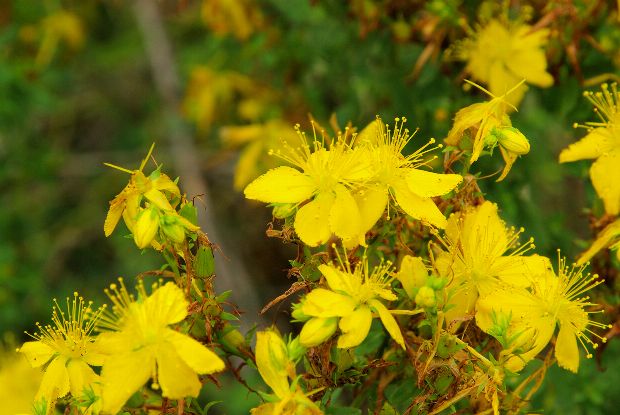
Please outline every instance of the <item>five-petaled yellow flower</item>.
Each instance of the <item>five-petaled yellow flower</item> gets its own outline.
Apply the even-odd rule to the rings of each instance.
[[[576,268],[566,266],[564,259],[560,259],[557,276],[552,269],[542,273],[530,276],[531,283],[529,288],[510,287],[505,284],[480,299],[476,318],[477,324],[487,332],[492,326],[492,313],[502,313],[510,317],[510,321],[514,332],[521,333],[517,342],[527,343],[530,338],[530,349],[508,360],[506,367],[513,371],[519,371],[527,362],[535,357],[547,344],[553,335],[558,324],[560,328],[555,345],[555,355],[560,366],[573,372],[577,372],[579,365],[579,357],[578,342],[587,350],[588,343],[596,349],[597,345],[590,338],[591,334],[597,337],[603,342],[606,340],[592,331],[589,327],[608,327],[607,325],[590,320],[586,308],[593,305],[584,294],[600,283],[597,275],[583,274],[584,266]],[[592,357],[588,351],[587,357]]]
[[[438,255],[435,264],[440,274],[451,279],[447,288],[451,296],[448,301],[453,307],[446,311],[447,322],[464,317],[475,310],[478,298],[493,292],[501,283],[519,287],[528,287],[531,280],[530,275],[543,272],[552,266],[546,257],[536,255],[526,256],[522,254],[533,248],[532,239],[520,246],[518,240],[521,230],[507,229],[505,223],[499,218],[497,205],[486,200],[482,205],[450,215],[444,238],[440,239],[446,250]]]
[[[47,364],[43,378],[35,398],[38,402],[43,399],[49,407],[53,407],[57,399],[65,396],[70,392],[73,397],[78,398],[88,389],[98,389],[99,377],[90,366],[101,366],[104,358],[101,350],[95,342],[91,333],[101,314],[101,310],[92,311],[90,303],[85,304],[83,298],[74,293],[74,299],[67,298],[66,312],[54,301],[52,320],[53,325],[38,326],[40,332],[32,336],[37,340],[26,342],[18,351],[24,354],[33,367],[40,367]]]
[[[261,376],[265,382],[273,390],[275,397],[251,411],[252,415],[320,415],[324,413],[304,393],[297,381],[290,384],[289,379],[296,380],[295,365],[294,361],[290,358],[287,346],[278,333],[271,329],[257,333],[257,340],[255,352],[256,365]]]
[[[377,222],[389,204],[390,196],[405,213],[417,219],[439,228],[444,228],[447,220],[431,198],[444,195],[454,189],[462,180],[462,176],[455,174],[440,174],[421,169],[432,160],[424,157],[430,150],[425,148],[434,143],[433,139],[412,154],[403,155],[403,150],[415,133],[411,134],[404,126],[406,118],[401,119],[397,118],[393,129],[386,125],[378,118],[361,132],[357,141],[358,148],[365,149],[365,157],[369,160],[371,175],[370,179],[353,194],[361,211],[361,229],[364,234]]]
[[[392,279],[389,275],[391,263],[382,264],[369,271],[367,259],[363,258],[353,272],[346,261],[343,269],[331,265],[320,265],[319,269],[326,280],[329,288],[317,288],[311,291],[302,302],[300,309],[302,314],[309,317],[300,333],[300,343],[306,347],[313,347],[327,340],[339,328],[341,332],[337,342],[337,348],[350,348],[359,345],[368,335],[374,314],[378,316],[391,337],[404,349],[405,345],[401,331],[394,317],[381,300],[394,301],[397,297],[389,286]]]
[[[102,368],[103,396],[103,411],[109,413],[117,413],[132,394],[139,390],[152,377],[156,387],[161,387],[163,396],[172,399],[181,399],[185,397],[197,397],[202,385],[197,374],[209,374],[221,371],[225,366],[224,362],[212,351],[196,340],[170,327],[186,318],[189,304],[180,288],[171,282],[155,288],[149,297],[142,283],[138,284],[138,299],[128,293],[124,283],[120,279],[120,288],[114,284],[106,292],[113,303],[112,309],[101,317],[98,326],[103,331],[98,337],[97,342],[107,355]]]
[[[593,93],[588,91],[583,94],[595,106],[595,113],[601,118],[601,122],[587,122],[582,127],[588,128],[588,134],[579,141],[571,145],[560,153],[559,159],[560,163],[568,162],[585,159],[596,159],[590,169],[590,177],[595,190],[604,203],[606,212],[612,215],[619,215],[620,209],[620,93],[615,82],[610,87],[606,84],[602,84],[600,92]]]
[[[333,234],[350,244],[360,236],[360,211],[350,191],[367,179],[368,168],[360,150],[351,148],[344,138],[340,137],[327,146],[315,138],[311,147],[303,137],[301,146],[294,148],[289,146],[283,151],[275,154],[301,170],[286,166],[272,169],[249,184],[244,191],[246,198],[274,204],[295,204],[299,206],[294,223],[295,230],[299,237],[306,245],[317,246],[327,242]]]
[[[476,80],[486,84],[491,92],[497,96],[503,95],[521,80],[525,79],[527,83],[545,88],[553,85],[553,77],[546,71],[547,63],[544,50],[549,32],[546,28],[534,30],[531,26],[515,21],[502,21],[498,19],[493,19],[481,27],[467,39],[457,44],[455,49],[457,58],[467,61],[466,70]],[[518,106],[527,88],[522,84],[508,99],[511,104]]]

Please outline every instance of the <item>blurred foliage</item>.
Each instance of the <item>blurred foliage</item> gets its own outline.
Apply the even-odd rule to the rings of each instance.
[[[264,241],[264,225],[269,219],[267,210],[248,204],[233,189],[233,169],[240,150],[264,169],[270,166],[265,149],[278,145],[258,134],[231,141],[230,134],[242,127],[282,129],[283,123],[309,125],[309,114],[324,127],[364,126],[378,114],[387,120],[405,115],[421,137],[445,138],[456,110],[484,98],[482,94],[462,87],[464,65],[444,58],[446,48],[465,35],[465,25],[474,26],[479,14],[491,15],[499,7],[496,2],[367,0],[256,0],[159,1],[182,80],[184,99],[181,110],[193,127],[202,170],[210,185],[217,221],[238,245],[240,254],[258,281],[264,303],[281,292],[284,281],[287,254],[277,241]],[[157,143],[159,160],[168,165],[165,114],[155,88],[144,43],[131,6],[121,1],[48,0],[33,3],[14,0],[0,4],[0,299],[0,332],[20,333],[48,316],[50,296],[62,297],[76,289],[87,298],[101,298],[102,289],[117,274],[130,275],[161,266],[150,251],[136,257],[121,234],[105,240],[102,227],[109,200],[126,178],[101,163],[139,160],[152,141]],[[513,15],[522,3],[528,3],[532,21],[550,28],[550,39],[546,51],[555,85],[547,90],[531,87],[513,121],[531,141],[532,151],[515,166],[504,183],[498,185],[491,179],[480,181],[482,190],[502,207],[504,217],[536,238],[538,253],[553,256],[557,246],[570,258],[584,249],[591,236],[586,205],[599,217],[604,209],[587,178],[588,164],[581,162],[561,166],[557,161],[558,151],[581,136],[570,125],[592,118],[591,109],[582,97],[583,88],[617,77],[620,60],[620,29],[617,5],[612,1],[531,1],[502,2]],[[613,386],[618,384],[618,343],[613,341],[602,360],[607,371],[597,374],[593,361],[576,378],[555,368],[531,407],[560,413],[607,414],[620,404]],[[256,402],[239,409],[241,392],[227,386],[210,394],[225,402],[214,407],[229,413],[241,413]],[[392,384],[385,394],[393,408],[404,410],[397,398],[413,386]],[[481,159],[480,170],[490,174],[502,169],[496,157]],[[352,413],[350,408],[332,413]],[[615,282],[609,279],[610,294]]]

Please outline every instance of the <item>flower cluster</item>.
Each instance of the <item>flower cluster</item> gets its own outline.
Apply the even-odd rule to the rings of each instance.
[[[181,214],[187,202],[181,196],[178,186],[166,174],[161,173],[161,165],[148,176],[144,176],[143,170],[152,153],[153,145],[137,170],[132,171],[107,163],[107,165],[130,174],[131,178],[127,185],[111,202],[104,226],[105,235],[110,237],[122,217],[128,229],[132,232],[135,243],[140,249],[152,246],[156,249],[161,250],[161,243],[164,239],[177,244],[185,240],[186,234],[197,231],[198,227]]]
[[[320,141],[315,137],[310,145],[304,137],[300,146],[294,148],[290,146],[275,154],[297,168],[284,166],[273,169],[256,179],[244,189],[246,198],[273,204],[277,206],[288,205],[295,214],[294,229],[303,243],[310,246],[317,246],[325,243],[334,235],[347,246],[365,245],[365,235],[388,209],[388,215],[391,200],[403,211],[412,217],[439,228],[445,227],[446,219],[431,198],[444,195],[453,190],[463,179],[460,175],[435,173],[422,169],[430,160],[424,156],[431,150],[426,149],[434,140],[406,157],[402,152],[413,136],[404,126],[406,119],[397,119],[393,130],[378,120],[358,136],[353,136],[349,141],[347,135],[340,136],[330,142]]]

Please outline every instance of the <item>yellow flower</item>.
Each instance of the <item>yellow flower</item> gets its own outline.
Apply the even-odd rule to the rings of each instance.
[[[58,10],[43,19],[39,24],[41,32],[41,44],[35,60],[37,66],[41,67],[45,67],[51,62],[61,43],[68,45],[71,49],[75,50],[80,49],[84,42],[84,30],[83,25],[79,17],[74,13],[64,10]]]
[[[27,342],[17,351],[24,354],[33,367],[40,367],[47,364],[41,384],[35,397],[36,401],[44,399],[51,408],[57,400],[70,392],[73,397],[80,397],[85,389],[94,388],[99,381],[99,377],[90,366],[101,366],[104,356],[101,350],[95,342],[91,333],[101,314],[101,309],[94,312],[91,308],[91,303],[85,304],[83,298],[74,293],[74,299],[67,298],[66,311],[62,309],[55,300],[54,304],[52,318],[53,325],[42,326],[38,325],[39,333],[31,336],[37,341]]]
[[[446,250],[438,255],[435,263],[440,275],[452,279],[447,287],[452,296],[447,302],[454,306],[445,312],[447,321],[464,317],[474,311],[479,296],[493,292],[501,282],[512,286],[527,287],[530,283],[530,275],[543,272],[551,267],[549,259],[537,255],[527,256],[522,255],[534,247],[532,239],[519,247],[518,237],[523,230],[507,229],[505,223],[499,218],[497,205],[486,200],[482,205],[450,215],[444,238],[440,239]]]
[[[246,198],[269,203],[301,205],[307,199],[313,199],[300,207],[295,217],[294,228],[299,237],[306,245],[316,246],[327,242],[333,233],[347,244],[360,237],[360,211],[350,191],[367,179],[368,169],[360,151],[352,148],[345,141],[345,137],[340,137],[327,146],[315,138],[311,147],[303,136],[301,146],[294,148],[288,145],[284,151],[274,153],[302,171],[286,166],[278,167],[270,170],[250,183],[244,190]]]
[[[249,77],[239,73],[230,71],[218,71],[203,65],[192,68],[183,101],[183,112],[188,119],[194,122],[200,132],[208,132],[218,115],[227,111],[233,104],[239,95],[246,97],[259,95],[261,92]]]
[[[295,364],[289,355],[286,344],[275,330],[271,329],[257,333],[257,340],[255,354],[257,367],[262,378],[273,391],[277,398],[252,410],[251,413],[255,415],[319,415],[323,412],[305,394],[296,381],[292,387],[289,383],[289,379],[296,379]]]
[[[473,137],[473,146],[470,165],[477,161],[485,147],[491,150],[499,145],[500,152],[505,162],[505,167],[497,181],[502,181],[507,175],[518,156],[528,153],[530,148],[528,139],[517,129],[513,127],[507,112],[512,105],[506,101],[506,97],[514,92],[522,83],[516,84],[502,96],[497,96],[476,84],[466,81],[480,89],[492,98],[486,102],[473,104],[458,111],[455,117],[453,126],[444,141],[451,146],[458,146],[467,133],[471,133]]]
[[[489,331],[493,324],[491,316],[493,312],[509,315],[513,331],[521,334],[517,342],[525,344],[530,343],[532,347],[523,353],[509,359],[506,366],[509,370],[519,371],[545,347],[553,335],[558,324],[560,328],[555,346],[555,354],[559,366],[576,373],[579,366],[579,357],[578,342],[588,352],[587,357],[591,357],[586,345],[599,346],[590,339],[590,335],[598,336],[602,343],[606,341],[587,327],[609,327],[606,325],[590,320],[589,313],[585,308],[593,305],[584,294],[603,281],[596,281],[598,275],[583,274],[584,266],[567,268],[565,259],[559,259],[558,275],[552,270],[531,276],[531,285],[530,289],[502,286],[480,299],[476,318],[477,324],[485,331]]]
[[[440,174],[420,169],[433,159],[425,159],[425,154],[433,149],[425,149],[434,142],[434,138],[412,154],[406,156],[401,153],[413,136],[404,126],[407,118],[397,119],[393,131],[378,119],[363,130],[357,138],[357,148],[363,149],[365,156],[370,162],[371,178],[354,193],[361,215],[361,232],[365,233],[372,228],[389,205],[390,195],[404,212],[414,218],[440,228],[445,227],[446,219],[431,198],[451,192],[462,180],[462,176],[455,174]]]
[[[218,35],[223,35],[231,33],[239,40],[247,40],[252,33],[259,29],[263,24],[263,17],[260,8],[254,2],[246,0],[203,0],[202,8],[201,12],[202,18],[206,25]]]
[[[365,339],[368,334],[374,313],[378,315],[385,328],[393,339],[404,349],[405,343],[399,327],[391,312],[379,299],[393,301],[397,299],[390,286],[390,263],[379,265],[369,272],[367,261],[365,257],[360,264],[352,272],[347,261],[341,270],[332,265],[320,265],[319,269],[327,281],[329,289],[317,288],[311,291],[305,298],[301,306],[303,314],[312,318],[306,322],[300,333],[300,341],[303,346],[308,347],[316,346],[326,339],[316,340],[314,326],[329,319],[335,322],[337,317],[341,333],[337,343],[337,348],[349,348],[357,346]]]
[[[593,93],[588,91],[583,94],[593,105],[596,113],[600,118],[601,122],[588,122],[580,126],[588,129],[588,134],[579,141],[571,145],[560,153],[559,159],[560,163],[568,162],[585,159],[596,159],[590,169],[590,176],[593,185],[599,197],[604,201],[606,213],[617,216],[620,212],[620,160],[620,93],[615,82],[610,87],[606,84],[601,85],[601,92]]]
[[[581,254],[577,262],[577,265],[583,265],[588,261],[602,249],[608,247],[612,250],[616,250],[616,255],[620,261],[620,218],[603,229],[587,251]]]
[[[467,61],[466,70],[476,80],[489,86],[489,90],[496,96],[503,95],[516,84],[523,79],[529,84],[545,88],[553,85],[553,77],[546,71],[547,65],[544,49],[549,32],[546,28],[533,31],[531,26],[518,22],[503,22],[497,19],[492,19],[485,25],[481,27],[469,38],[456,45],[455,49],[457,58]],[[512,105],[518,106],[527,88],[524,84],[520,86],[508,99]]]
[[[110,207],[107,214],[104,225],[104,232],[106,236],[111,235],[122,216],[129,230],[132,232],[140,210],[140,205],[144,199],[154,206],[165,211],[175,211],[170,202],[177,203],[180,201],[180,191],[177,185],[166,175],[162,173],[159,168],[154,171],[147,177],[142,172],[146,164],[152,153],[155,144],[153,144],[144,160],[142,162],[139,169],[133,171],[108,163],[104,164],[132,175],[128,184],[110,203]]]
[[[103,411],[111,413],[117,413],[130,396],[141,388],[149,378],[153,378],[155,387],[161,387],[163,396],[172,399],[181,399],[188,396],[197,397],[201,387],[198,375],[218,372],[224,369],[224,362],[213,352],[196,340],[169,327],[171,325],[180,322],[186,318],[189,304],[180,288],[171,282],[155,288],[149,297],[142,283],[138,284],[138,299],[130,295],[121,279],[120,288],[114,284],[106,292],[113,303],[112,310],[101,317],[98,327],[104,331],[99,335],[98,342],[108,355],[102,367],[103,397]]]

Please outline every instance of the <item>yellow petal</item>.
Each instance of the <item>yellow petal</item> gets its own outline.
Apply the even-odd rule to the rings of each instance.
[[[24,354],[26,358],[33,368],[41,366],[48,362],[52,357],[56,351],[46,344],[40,341],[32,341],[24,343],[22,347],[18,351]]]
[[[579,258],[576,265],[581,265],[588,261],[602,249],[607,246],[616,238],[620,237],[620,219],[619,219],[609,225],[602,230],[597,237],[597,238],[592,244],[589,249],[584,252]]]
[[[163,396],[172,399],[181,399],[185,397],[197,397],[202,386],[197,375],[180,357],[170,343],[163,343],[158,348],[156,357],[157,363],[158,382],[161,387]]]
[[[335,199],[330,211],[329,218],[329,222],[331,230],[335,235],[342,239],[345,243],[357,238],[360,233],[360,213],[354,198],[349,191],[342,185],[335,186]]]
[[[489,272],[493,275],[498,277],[504,282],[511,285],[521,287],[529,287],[536,277],[552,270],[552,266],[549,258],[540,255],[522,256],[503,256],[496,259],[493,263]]]
[[[145,300],[144,305],[147,310],[145,314],[149,316],[152,320],[152,324],[157,325],[164,325],[173,324],[183,320],[187,315],[187,309],[189,305],[182,290],[175,283],[169,282],[158,288]]]
[[[283,397],[287,395],[289,391],[289,387],[287,367],[289,362],[286,346],[281,337],[273,330],[268,330],[257,333],[257,339],[255,351],[256,363],[259,372],[262,378],[278,397]]]
[[[425,285],[428,278],[428,271],[421,258],[408,255],[403,258],[399,271],[396,275],[396,278],[400,281],[408,296],[412,299],[414,298],[414,290]]]
[[[349,296],[342,295],[326,289],[316,288],[307,295],[301,309],[305,315],[316,317],[328,317],[343,316],[351,313],[355,307],[355,304]]]
[[[166,196],[160,191],[154,188],[152,188],[144,193],[145,198],[149,200],[152,203],[159,208],[163,210],[170,211],[174,210],[170,204]]]
[[[360,231],[364,234],[370,230],[378,221],[385,210],[388,200],[388,192],[384,185],[373,185],[358,190],[353,194],[360,212]]]
[[[115,414],[119,411],[129,398],[145,384],[153,372],[155,361],[150,348],[143,348],[130,353],[118,354],[109,357],[105,362],[102,369],[103,393],[102,391],[103,403],[103,412]]]
[[[560,163],[570,162],[585,159],[593,159],[599,157],[612,149],[614,145],[613,134],[608,128],[601,128],[592,129],[587,135],[577,142],[570,145],[560,153],[559,158]]]
[[[257,200],[268,203],[298,203],[310,198],[316,189],[316,187],[311,179],[306,175],[293,168],[286,166],[283,166],[270,170],[256,179],[247,186],[244,191],[246,198],[253,200]]]
[[[618,215],[620,211],[620,147],[612,151],[604,154],[597,159],[591,166],[590,173],[593,185],[597,193],[604,203],[606,212],[611,215]]]
[[[536,85],[545,88],[553,85],[554,79],[546,70],[547,65],[546,58],[542,50],[531,49],[525,50],[521,50],[515,51],[513,56],[506,62],[511,72],[518,78],[526,80],[528,84]]]
[[[339,326],[342,332],[338,339],[337,346],[339,348],[349,348],[357,346],[365,339],[369,332],[372,320],[372,314],[370,308],[367,306],[363,305],[340,319]]]
[[[492,261],[501,256],[506,249],[508,242],[508,236],[505,224],[498,215],[498,208],[496,204],[486,201],[484,203],[465,215],[462,231],[462,240],[466,247],[466,251],[476,253],[476,257],[481,258],[485,261]]]
[[[65,396],[70,390],[70,382],[68,373],[66,369],[67,358],[59,356],[57,358],[53,359],[47,367],[35,399],[38,400],[42,398],[46,399],[47,402],[55,401],[57,398]]]
[[[504,160],[505,165],[500,176],[496,181],[499,182],[503,181],[511,169],[513,164],[517,160],[518,156],[517,154],[510,152],[506,150],[500,146],[500,152]]]
[[[106,218],[104,224],[104,233],[106,237],[110,236],[113,232],[118,223],[125,208],[126,201],[125,196],[122,192],[110,202],[110,207],[107,213]]]
[[[555,347],[555,354],[559,366],[572,372],[577,373],[580,359],[576,335],[573,327],[569,324],[560,324],[560,328]]]
[[[439,228],[445,228],[446,224],[446,219],[436,206],[432,199],[420,197],[414,193],[403,183],[403,184],[393,188],[396,200],[404,212],[416,219],[426,222]]]
[[[330,265],[322,264],[318,268],[319,270],[326,279],[329,286],[333,291],[339,291],[343,293],[346,293],[348,289],[347,279],[351,279],[350,275]]]
[[[406,176],[406,182],[410,190],[419,196],[424,197],[431,197],[445,195],[454,189],[462,180],[462,176],[455,174],[440,174],[412,168],[407,170]]]
[[[73,397],[80,397],[84,392],[98,377],[90,367],[90,366],[80,359],[71,359],[66,367],[70,382],[70,390]]]
[[[301,207],[297,213],[294,224],[295,230],[302,241],[309,246],[318,246],[328,241],[331,236],[331,230],[329,224],[329,217],[335,196],[329,193],[321,193],[312,201]]]
[[[383,325],[393,339],[405,350],[405,345],[403,337],[399,326],[392,314],[389,311],[381,302],[375,299],[371,299],[368,303],[372,309],[378,313]]]
[[[458,145],[465,130],[478,125],[489,111],[489,103],[486,102],[482,103],[476,103],[464,108],[460,109],[455,116],[453,126],[445,140],[446,144],[454,146]]]
[[[300,335],[300,342],[305,348],[314,347],[322,343],[332,336],[338,327],[338,317],[331,317],[325,318],[315,317],[307,321],[302,328]]]
[[[210,374],[224,370],[225,365],[221,358],[215,353],[199,342],[188,336],[171,329],[166,329],[164,336],[174,347],[180,358],[192,369],[199,374]]]
[[[160,173],[158,177],[152,180],[152,186],[156,189],[160,191],[166,191],[176,196],[180,196],[180,191],[176,183],[169,178],[166,174]]]
[[[235,190],[240,191],[249,183],[258,176],[259,171],[258,168],[258,161],[261,155],[264,154],[265,149],[262,141],[256,141],[246,146],[241,152],[235,168],[234,179],[234,183],[233,183]]]

